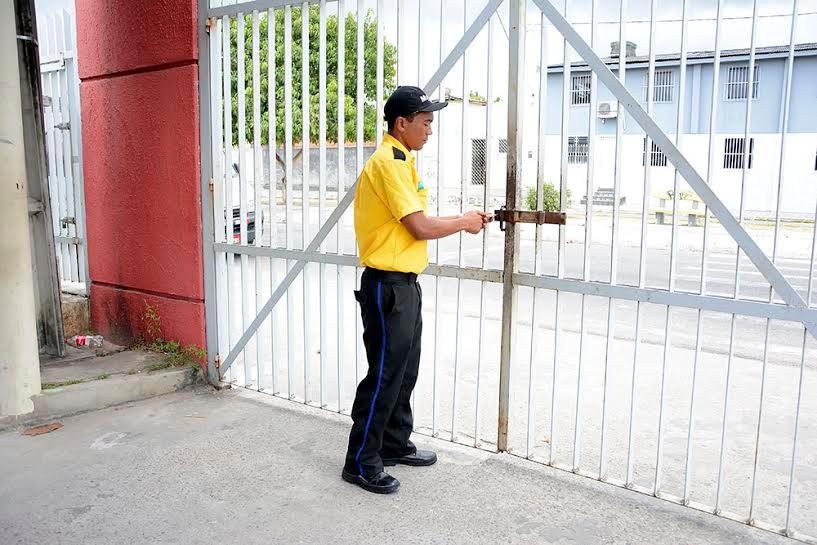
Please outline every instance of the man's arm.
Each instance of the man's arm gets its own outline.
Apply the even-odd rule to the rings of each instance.
[[[462,231],[474,234],[478,234],[491,219],[488,214],[478,211],[473,211],[461,216],[445,217],[426,216],[424,212],[420,211],[404,216],[401,221],[416,240],[431,240],[443,238]]]

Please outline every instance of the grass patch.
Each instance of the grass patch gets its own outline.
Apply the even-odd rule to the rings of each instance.
[[[42,390],[46,390],[55,389],[63,387],[82,383],[82,380],[69,380],[65,381],[49,383],[42,383]]]
[[[185,346],[174,340],[165,340],[162,336],[162,328],[160,312],[158,308],[145,301],[145,309],[142,315],[141,319],[145,336],[136,342],[133,347],[154,352],[163,355],[163,361],[150,364],[145,368],[149,371],[156,371],[172,367],[178,367],[189,365],[194,369],[200,369],[200,362],[206,361],[206,354],[205,350],[193,344]]]

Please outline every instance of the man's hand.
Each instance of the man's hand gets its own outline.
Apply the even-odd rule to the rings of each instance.
[[[483,211],[473,210],[465,213],[462,217],[464,224],[463,230],[471,234],[478,234],[489,221]]]
[[[465,213],[464,215],[478,215],[483,219],[483,225],[493,221],[493,214],[488,213],[481,210],[472,210]]]

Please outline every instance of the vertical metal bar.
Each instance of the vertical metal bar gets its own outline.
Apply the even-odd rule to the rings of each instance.
[[[310,53],[309,26],[310,8],[308,2],[304,1],[301,8],[301,31],[302,59],[301,65],[302,73],[301,79],[302,87],[301,100],[302,126],[302,193],[302,243],[301,247],[305,249],[311,237],[310,230],[310,157],[310,106],[309,61]],[[304,325],[303,336],[304,388],[304,403],[310,403],[309,392],[311,373],[311,272],[311,267],[308,263],[304,268],[302,276],[303,288],[303,321]]]
[[[359,174],[363,168],[364,114],[365,89],[364,86],[364,64],[365,58],[364,47],[365,19],[364,0],[358,0],[357,5],[357,27],[356,42],[357,48],[356,53],[357,73],[356,118],[356,170]]]
[[[721,513],[721,499],[722,483],[725,470],[724,462],[725,460],[725,450],[726,432],[729,403],[729,392],[731,383],[732,367],[734,356],[734,342],[736,323],[736,315],[732,313],[730,329],[730,338],[725,385],[724,390],[724,405],[723,418],[721,431],[719,465],[718,466],[718,476],[716,492],[715,514]]]
[[[493,15],[488,24],[488,28],[486,82],[487,89],[486,96],[486,163],[485,182],[483,190],[483,204],[485,211],[489,209],[491,171],[493,163],[492,143],[493,87],[492,77],[493,53],[492,49],[493,35]],[[476,380],[474,446],[478,448],[479,440],[480,385],[483,350],[483,337],[485,321],[484,303],[486,299],[486,283],[481,281],[479,306],[480,308],[478,338],[478,347]],[[481,265],[484,270],[487,265],[487,255],[488,229],[483,229]]]
[[[55,168],[55,174],[58,191],[58,206],[56,210],[56,220],[59,234],[64,237],[69,237],[68,226],[61,219],[68,216],[67,202],[68,198],[67,182],[63,158],[63,148],[64,137],[63,130],[50,130],[54,136],[54,154],[52,163]],[[55,126],[63,121],[61,103],[63,99],[59,72],[50,72],[52,99],[52,104],[51,108]],[[54,14],[46,16],[47,26],[46,31],[48,36],[50,53],[53,57],[59,53],[58,37],[56,20],[56,16]],[[64,243],[59,245],[61,250],[62,280],[72,280],[73,272],[73,266],[70,253],[70,244]]]
[[[239,185],[240,213],[240,243],[243,247],[248,244],[247,220],[248,203],[246,169],[246,100],[245,29],[246,21],[244,13],[239,13],[237,17],[237,40],[238,104]],[[242,330],[246,330],[250,319],[249,303],[250,299],[249,288],[249,257],[243,253],[240,257],[241,269],[241,306]],[[250,362],[248,350],[242,352],[244,360],[244,386],[249,386]]]
[[[421,71],[423,55],[423,46],[424,40],[420,39],[418,44],[417,53],[417,86],[422,80],[422,76]],[[423,157],[422,150],[416,151],[416,169],[421,180],[423,178]],[[417,2],[418,14],[418,36],[421,36],[422,8],[422,0]],[[410,401],[410,405],[413,412],[415,411],[415,402],[417,389],[415,388],[412,392]],[[381,128],[383,123],[380,117],[383,110],[381,101],[376,113],[379,125]],[[378,29],[381,29],[380,18],[383,12],[381,4],[378,4]],[[382,48],[378,53],[378,61],[383,55]],[[378,98],[382,96],[384,92],[378,92]]]
[[[667,369],[670,363],[671,353],[671,342],[672,320],[671,306],[666,306],[665,334],[663,352],[663,359],[660,383],[660,398],[659,415],[658,434],[656,454],[656,464],[654,481],[653,494],[657,496],[660,493],[664,431],[664,417],[666,406],[666,379]]]
[[[547,22],[544,13],[540,13],[540,40],[539,63],[540,76],[539,78],[538,131],[537,154],[537,210],[543,210],[543,190],[546,174],[545,154],[547,130],[547,103],[548,77],[546,49],[547,43],[547,33],[546,26]],[[537,224],[535,228],[534,253],[534,274],[540,274],[541,268],[541,256],[543,252],[542,245],[542,226]]]
[[[593,210],[592,206],[594,167],[594,158],[593,151],[595,143],[596,127],[595,113],[597,109],[597,78],[595,73],[591,71],[590,106],[588,116],[587,178],[586,199],[585,238],[582,273],[584,282],[590,281],[590,260],[592,244],[592,232]],[[580,468],[582,410],[581,399],[586,328],[586,296],[582,295],[581,299],[580,338],[577,384],[574,437],[574,449],[573,468],[574,472],[578,472]],[[595,0],[591,2],[591,31],[590,44],[591,48],[595,46],[596,31],[595,12],[596,4]]]
[[[267,13],[268,21],[268,123],[269,173],[270,247],[277,247],[278,210],[277,145],[277,112],[276,49],[276,13],[274,9],[268,9]],[[271,340],[270,352],[271,356],[271,371],[272,375],[271,386],[273,395],[277,394],[276,386],[277,370],[277,345],[276,341],[277,333],[277,312],[274,308],[270,314]],[[276,269],[275,260],[270,257],[270,289],[272,294],[278,283]]]
[[[326,203],[326,132],[327,128],[326,111],[327,60],[326,55],[327,45],[326,41],[327,23],[326,0],[321,0],[320,4],[319,39],[319,175],[319,195],[318,224],[323,226]],[[322,262],[319,266],[320,283],[319,288],[320,338],[320,382],[319,401],[322,408],[326,406],[324,390],[327,359],[327,310],[326,306],[328,281],[326,264]],[[326,246],[323,242],[320,248],[321,253],[326,251]]]
[[[233,157],[232,82],[232,64],[231,55],[232,33],[232,25],[230,17],[222,17],[223,33],[223,83],[224,109],[225,185],[225,220],[228,226],[228,230],[225,234],[229,244],[235,244],[233,212],[234,208],[232,187],[233,169]],[[227,253],[225,257],[227,261],[227,280],[226,284],[227,302],[227,328],[228,350],[231,350],[234,342],[233,329],[233,321],[235,308],[235,298],[233,292],[233,282],[235,278],[235,253]],[[234,382],[234,370],[228,370],[229,374],[227,378],[228,382]]]
[[[263,215],[261,199],[263,169],[261,125],[261,93],[260,70],[260,25],[259,12],[255,9],[252,14],[252,62],[253,122],[253,159],[254,173],[253,178],[255,225],[255,234],[254,245],[257,247],[261,246],[263,235]],[[263,306],[263,296],[261,284],[262,275],[261,266],[261,257],[256,255],[253,259],[255,263],[255,313]],[[263,344],[261,340],[263,336],[259,333],[256,337],[256,389],[262,391]]]
[[[560,328],[560,291],[556,290],[554,326],[554,348],[551,401],[551,415],[550,428],[549,447],[548,464],[552,466],[555,462],[555,436],[557,428],[556,424],[557,420],[557,406],[556,399],[558,387],[559,373],[559,358],[560,338],[559,334]]]
[[[338,83],[337,100],[337,159],[338,163],[337,202],[339,203],[346,190],[345,185],[345,163],[344,159],[346,139],[345,130],[345,21],[346,17],[345,8],[345,0],[338,0],[338,12],[337,79]],[[338,413],[342,412],[342,390],[344,359],[343,350],[345,334],[344,295],[343,269],[339,264],[336,268],[337,324],[337,370],[338,382],[337,387]],[[343,254],[343,237],[344,223],[342,217],[336,227],[337,231],[336,250],[338,254]]]
[[[579,357],[577,375],[576,402],[574,432],[573,455],[573,471],[578,472],[580,468],[581,430],[581,420],[582,416],[581,405],[582,374],[586,332],[586,324],[585,320],[586,310],[586,295],[581,295],[580,328]]]
[[[684,483],[683,503],[689,505],[692,482],[692,458],[697,378],[698,368],[701,357],[702,336],[703,334],[702,311],[698,309],[697,318],[695,352],[693,366],[692,388],[690,400]],[[718,0],[716,18],[715,41],[715,53],[713,65],[713,80],[711,106],[711,113],[708,138],[707,181],[711,181],[713,165],[713,143],[712,139],[715,127],[718,97],[717,93],[720,61],[720,33],[723,14],[723,0]],[[700,293],[705,294],[705,290],[709,224],[707,211],[705,208],[701,276],[701,286]]]
[[[619,229],[620,191],[622,172],[623,134],[625,114],[618,100],[617,112],[619,112],[616,124],[614,159],[614,191],[613,208],[611,222],[611,242],[610,285],[617,285],[618,237]],[[609,361],[614,337],[615,313],[615,307],[612,297],[608,302],[607,333],[605,352],[604,391],[603,396],[601,439],[600,450],[600,479],[605,479],[607,471],[607,401]],[[619,27],[619,49],[618,64],[619,80],[624,84],[626,71],[626,22],[627,0],[620,0]]]
[[[687,0],[682,0],[681,47],[680,70],[678,97],[676,113],[676,122],[675,143],[678,147],[681,143],[681,135],[684,131],[685,115],[685,98],[687,66],[687,49],[686,30],[688,19]],[[680,174],[675,168],[673,183],[673,213],[670,254],[668,287],[669,291],[675,291],[675,268],[677,256],[678,209]],[[649,149],[650,157],[652,156],[652,149]],[[645,159],[649,156],[645,154]]]
[[[383,111],[384,79],[384,45],[383,26],[381,20],[384,9],[383,0],[377,0],[376,25],[377,25],[376,38],[376,120],[376,142],[379,147],[383,136],[383,122],[381,116]]]
[[[687,445],[685,462],[684,485],[683,501],[684,505],[688,505],[690,500],[690,493],[692,481],[692,450],[694,431],[694,418],[698,369],[700,357],[702,341],[702,311],[698,309],[697,316],[697,323],[695,349],[695,355],[693,365],[692,385],[689,410],[689,421],[687,439]]]
[[[708,132],[708,149],[706,182],[711,184],[715,167],[714,156],[714,136],[717,119],[717,108],[719,101],[719,95],[718,90],[719,84],[721,53],[720,41],[723,16],[723,0],[718,0],[716,19],[715,42],[715,49],[713,65],[713,76],[710,113],[710,120]],[[706,282],[708,266],[709,213],[707,206],[704,211],[704,226],[701,271],[701,287],[700,291],[701,295],[706,295]]]
[[[658,413],[658,445],[655,458],[655,485],[652,493],[657,496],[661,487],[661,473],[663,457],[664,439],[664,413],[666,397],[666,374],[672,348],[672,313],[667,306],[667,319],[664,331],[664,362],[661,371],[661,407]],[[686,93],[686,80],[687,44],[686,39],[687,11],[686,0],[681,3],[681,59],[680,80],[678,88],[678,106],[675,121],[675,144],[680,146],[682,127],[684,120],[684,105]],[[678,195],[679,177],[677,168],[674,173],[672,195],[672,232],[670,236],[669,285],[669,291],[675,291],[675,262],[678,251]],[[644,149],[644,161],[652,160],[652,149]],[[656,83],[647,81],[647,85]]]
[[[547,34],[544,14],[540,13],[539,83],[538,90],[539,95],[538,106],[538,123],[536,205],[537,210],[543,210],[543,187],[545,176],[545,150],[547,127],[546,123],[547,101],[547,67],[546,46]],[[526,452],[526,457],[530,458],[531,453],[530,444],[531,438],[535,433],[535,427],[533,391],[533,375],[536,329],[536,303],[538,294],[536,288],[532,288],[533,293],[531,319],[531,336],[530,341],[528,398]],[[537,224],[535,228],[534,243],[534,275],[541,275],[541,264],[542,226]],[[483,268],[486,244],[483,240]],[[492,148],[488,146],[486,152],[490,158]],[[490,97],[488,103],[490,107]]]
[[[218,49],[218,34],[211,39],[204,31],[206,0],[199,0],[198,6],[199,12],[197,23],[198,49],[201,55],[198,68],[200,113],[199,117],[200,145],[200,185],[202,208],[201,212],[202,224],[202,251],[204,279],[205,311],[205,348],[207,352],[207,364],[208,378],[211,384],[216,384],[219,379],[215,363],[218,350],[218,342],[219,338],[216,283],[214,267],[214,254],[212,250],[212,244],[214,240],[213,213],[213,202],[209,187],[213,167],[211,121],[212,110],[211,95],[211,86],[214,82],[218,88],[218,79],[210,79],[211,60],[209,53]]]
[[[437,437],[437,419],[438,407],[437,384],[437,367],[440,339],[439,323],[440,307],[440,287],[439,276],[435,276],[435,319],[434,323],[435,331],[435,336],[433,356],[432,391],[432,435]],[[440,114],[437,118],[437,154],[436,215],[440,217],[442,195],[441,188],[443,157],[441,153],[442,149],[441,143],[443,138],[442,127],[442,118]],[[439,64],[442,64],[443,58],[444,30],[444,0],[440,0],[440,12],[439,19],[440,23],[439,42]],[[439,240],[434,242],[435,250],[435,263],[440,264]],[[441,101],[445,98],[442,83],[438,87],[438,97]],[[398,52],[399,48],[399,0],[398,1]]]
[[[613,170],[613,211],[610,256],[610,284],[616,285],[618,278],[618,235],[620,227],[619,222],[619,214],[621,207],[619,200],[621,188],[622,164],[622,156],[624,148],[624,120],[627,114],[623,112],[621,101],[617,101],[618,106],[616,111],[620,112],[616,122],[616,139],[615,156]],[[626,46],[627,26],[627,0],[620,0],[618,40],[619,45],[618,62],[618,78],[623,84],[626,80],[627,64]],[[608,332],[614,315],[614,306],[610,305],[607,319],[608,323]]]
[[[528,374],[527,418],[526,441],[526,457],[530,459],[531,453],[531,438],[535,433],[533,403],[533,368],[535,345],[535,336],[537,327],[536,322],[536,312],[537,292],[536,288],[532,288],[533,294],[532,300],[531,321],[530,348]]]
[[[362,172],[364,164],[363,157],[364,125],[365,93],[364,67],[365,59],[364,47],[365,29],[365,0],[358,0],[357,5],[356,66],[357,85],[356,108],[356,173]],[[361,343],[360,324],[361,320],[355,320],[355,359],[356,381],[357,383],[357,375],[360,364],[360,347]],[[356,268],[356,286],[359,286],[358,273],[358,268]],[[355,239],[355,249],[357,252],[357,243]]]
[[[80,111],[79,81],[77,57],[76,53],[67,62],[70,75],[69,91],[70,109],[70,120],[72,131],[72,160],[73,166],[76,170],[75,175],[74,197],[77,210],[77,235],[82,241],[82,247],[79,259],[81,281],[85,284],[86,295],[90,297],[90,277],[88,271],[88,254],[87,250],[88,242],[85,206],[83,157],[81,140],[82,128],[82,121]],[[75,26],[72,16],[67,11],[63,11],[65,24],[66,39],[70,41],[70,49],[76,52],[77,44]]]
[[[641,236],[639,258],[639,287],[644,288],[646,280],[646,264],[649,203],[650,197],[649,192],[651,173],[652,141],[650,137],[645,136],[644,173]],[[647,113],[652,116],[654,108],[655,50],[655,24],[657,0],[651,0],[650,7],[649,55],[647,76],[648,80],[647,91]],[[620,44],[620,48],[626,49],[626,44]]]
[[[223,35],[225,27],[222,20],[217,20],[207,41],[210,53],[209,64],[210,89],[209,100],[208,114],[211,118],[211,132],[209,136],[211,144],[210,155],[213,169],[212,206],[209,211],[204,207],[204,213],[209,213],[214,225],[213,237],[209,240],[203,235],[203,254],[211,251],[207,244],[214,241],[225,242],[227,219],[225,215],[224,184],[225,171],[223,150],[225,130],[223,124],[223,112],[225,107],[222,92],[223,79],[222,50]],[[227,302],[226,294],[229,288],[226,278],[226,254],[212,252],[214,257],[215,277],[215,307],[205,308],[205,313],[211,312],[216,317],[215,331],[211,330],[207,333],[208,377],[213,385],[221,379],[214,364],[215,358],[223,350],[228,354],[227,330],[229,326],[229,317],[225,311]],[[225,32],[229,34],[229,24]],[[202,101],[202,110],[206,106]],[[216,339],[211,339],[212,334]]]
[[[562,100],[562,111],[560,131],[560,210],[565,211],[567,203],[566,193],[567,188],[569,113],[572,101],[572,79],[571,50],[566,38],[563,38],[563,65]],[[563,278],[565,274],[565,258],[566,228],[564,224],[559,226],[557,257],[557,278]],[[568,3],[565,3],[564,18],[568,19]]]
[[[741,155],[742,162],[741,175],[741,185],[739,211],[738,221],[742,223],[745,210],[746,175],[750,159],[751,143],[749,136],[751,123],[754,82],[754,73],[756,49],[756,33],[758,5],[757,0],[753,0],[753,7],[748,75],[748,85],[745,103],[744,137],[743,142],[743,149]],[[735,300],[739,297],[741,251],[739,244],[736,249],[734,296]]]
[[[567,168],[569,120],[569,110],[572,98],[571,56],[569,46],[565,37],[563,40],[563,70],[562,93],[562,109],[560,131],[560,210],[565,211],[567,203],[566,195],[567,189]],[[558,388],[558,349],[560,345],[559,306],[560,295],[557,290],[556,297],[554,340],[553,394],[551,404],[551,426],[549,464],[553,465],[555,458],[554,450],[556,426],[556,395]],[[558,234],[557,261],[557,277],[563,278],[565,274],[565,251],[566,233],[564,225],[560,225]],[[565,5],[564,17],[568,18],[568,4]]]
[[[74,218],[74,224],[65,223],[65,231],[69,237],[77,237],[76,227],[77,223],[76,217],[75,194],[75,182],[72,170],[71,131],[60,131],[62,135],[62,146],[60,152],[62,167],[64,174],[65,216]],[[68,70],[66,65],[57,74],[57,79],[59,90],[59,106],[61,122],[68,122],[70,128]],[[66,40],[65,28],[63,18],[63,12],[58,11],[54,15],[55,33],[58,48],[65,54],[68,50]],[[71,281],[76,282],[80,280],[79,272],[80,264],[77,244],[67,244],[70,264],[69,268]]]
[[[755,59],[755,49],[757,13],[757,0],[754,0],[753,5],[749,73],[749,84],[746,98],[744,136],[742,157],[743,163],[742,167],[739,212],[738,221],[742,223],[745,209],[745,182],[747,166],[747,155],[749,151],[749,129],[751,121],[753,85],[754,79],[753,70]],[[729,389],[731,382],[731,371],[734,354],[734,342],[736,318],[733,313],[731,321],[730,344],[727,368],[726,385],[724,395],[724,412],[721,435],[720,457],[716,497],[715,512],[719,513],[721,509],[721,500],[722,482],[725,469],[724,465],[726,432],[729,402]],[[736,300],[739,296],[741,250],[739,245],[736,250],[734,296]]]
[[[800,367],[796,411],[794,427],[794,433],[792,449],[791,464],[788,487],[788,492],[785,529],[785,535],[792,537],[791,520],[792,499],[794,495],[794,490],[796,467],[797,450],[799,434],[799,425],[801,409],[805,363],[805,357],[807,348],[808,330],[804,327],[803,336]]]
[[[293,191],[293,169],[292,98],[292,12],[290,5],[286,5],[284,13],[284,61],[285,75],[284,79],[285,107],[285,146],[286,212],[286,249],[292,248],[294,232],[292,227],[293,221],[292,211]],[[294,345],[294,327],[292,314],[295,305],[294,296],[292,289],[287,289],[287,314],[286,318],[287,330],[288,386],[287,393],[288,399],[293,399],[293,374],[295,362]],[[291,261],[287,260],[286,265],[288,271],[290,269]]]
[[[641,346],[640,314],[641,306],[640,300],[636,305],[636,315],[633,366],[631,381],[631,394],[629,420],[629,424],[627,456],[627,465],[625,485],[630,488],[633,486],[634,464],[635,421],[635,414],[637,402],[638,380],[638,364]]]
[[[395,57],[397,85],[400,86],[402,82],[401,75],[400,48],[400,40],[402,16],[401,4],[401,0],[395,0],[396,6],[396,15],[397,19],[396,32],[396,53]],[[441,5],[444,1],[446,0],[441,0]],[[359,3],[358,8],[361,7]]]
[[[462,53],[462,91],[461,124],[460,191],[460,215],[465,212],[465,201],[467,197],[467,145],[469,138],[467,117],[469,100],[468,79],[467,50]],[[455,338],[455,352],[453,378],[452,405],[451,440],[455,442],[455,426],[457,411],[457,384],[462,352],[462,323],[464,319],[462,304],[462,279],[457,279],[457,288]],[[458,235],[458,266],[463,268],[464,262],[463,232],[461,230]],[[463,0],[463,33],[465,33],[467,26],[466,18],[467,14],[467,0]]]
[[[757,471],[759,455],[759,444],[763,413],[763,405],[765,394],[765,382],[767,373],[768,361],[770,323],[770,319],[766,318],[766,323],[764,341],[763,360],[761,376],[761,386],[758,416],[755,439],[755,446],[753,462],[752,479],[752,484],[750,496],[750,503],[748,520],[749,524],[754,524],[754,516],[755,498],[757,483]]]
[[[525,88],[524,84],[526,9],[526,0],[510,0],[509,36],[508,123],[508,142],[506,192],[506,204],[514,209],[519,200],[520,187],[518,183],[522,176],[523,152],[521,144],[521,128],[523,124]],[[518,270],[518,254],[520,242],[516,230],[516,225],[512,223],[507,225],[505,233],[503,291],[503,304],[501,333],[498,434],[497,445],[498,451],[508,451],[508,426],[510,387],[510,370],[512,359],[513,323],[516,317],[517,289],[513,281],[513,276]]]
[[[661,479],[664,431],[664,423],[666,392],[666,372],[671,355],[672,337],[672,315],[669,305],[666,310],[666,321],[662,372],[661,379],[661,397],[659,415],[658,440],[656,458],[656,465],[653,494],[658,495],[661,484]],[[678,100],[676,115],[676,125],[675,144],[680,146],[680,136],[683,129],[686,80],[687,56],[686,28],[688,19],[687,4],[686,0],[682,0],[681,49]],[[675,290],[675,265],[677,253],[678,206],[679,196],[679,174],[676,168],[674,172],[673,189],[673,210],[668,284],[670,292]],[[652,147],[648,150],[645,149],[645,162],[652,159]]]
[[[781,141],[780,156],[778,166],[778,182],[775,217],[775,227],[773,245],[772,262],[775,263],[777,259],[782,203],[783,172],[788,140],[787,136],[789,124],[794,56],[797,16],[799,0],[793,0],[791,25],[790,30],[790,37],[786,69],[786,80],[783,105],[780,123]],[[769,290],[769,303],[773,300],[774,291],[770,285]],[[810,299],[805,304],[810,305]]]
[[[597,110],[598,93],[597,88],[597,75],[591,71],[590,105],[588,119],[588,128],[587,171],[585,235],[583,269],[583,281],[589,281],[589,275],[592,241],[593,206],[594,174],[594,158],[593,153],[595,145],[596,127],[597,123],[595,115]],[[595,48],[596,40],[596,22],[595,17],[596,0],[591,0],[591,31],[590,46]]]

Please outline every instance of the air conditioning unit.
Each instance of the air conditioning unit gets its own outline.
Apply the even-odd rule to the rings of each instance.
[[[598,117],[602,119],[609,119],[617,117],[618,103],[614,101],[604,101],[598,103]]]

